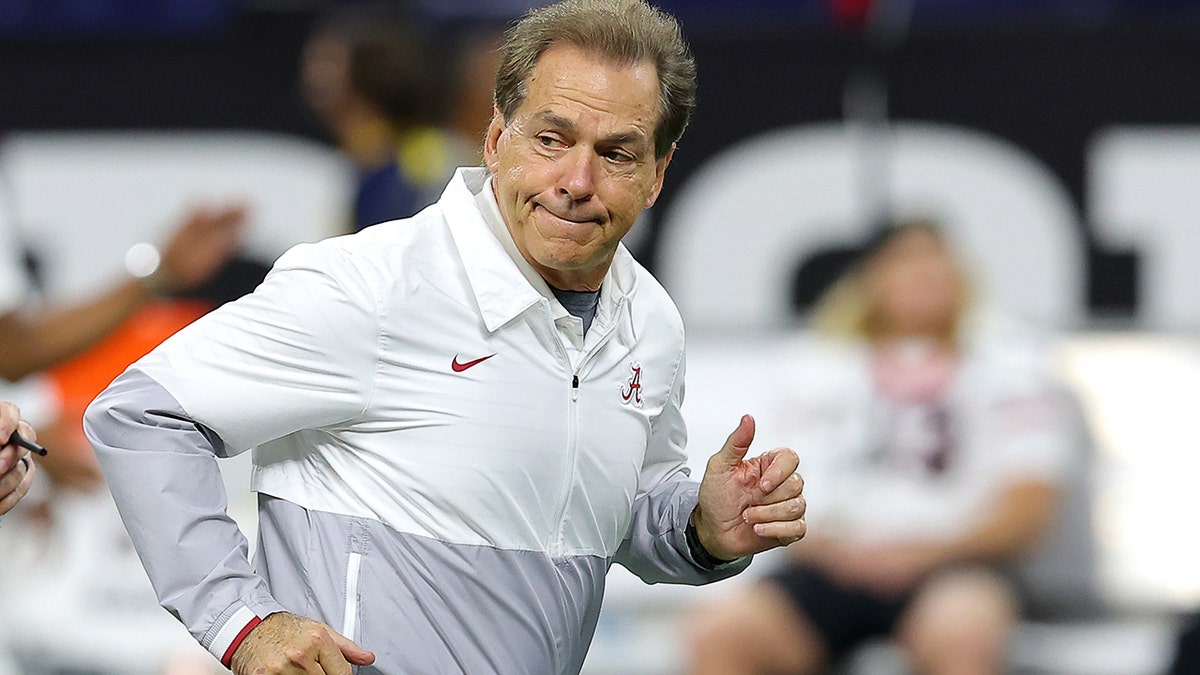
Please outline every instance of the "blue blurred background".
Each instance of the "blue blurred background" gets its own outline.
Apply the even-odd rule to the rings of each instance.
[[[0,33],[11,38],[56,39],[86,36],[116,39],[156,36],[206,36],[226,31],[251,14],[277,12],[305,12],[333,3],[316,0],[7,0],[0,5]],[[910,0],[916,26],[967,26],[984,27],[1016,22],[1051,25],[1100,24],[1141,19],[1194,21],[1197,14],[1196,3],[1189,0]],[[665,0],[657,5],[681,18],[692,30],[726,29],[740,25],[760,29],[766,26],[824,29],[843,20],[839,15],[866,4],[855,0]],[[471,0],[421,0],[418,4],[429,15],[441,17],[507,19],[534,4],[525,0],[494,0],[488,3]]]

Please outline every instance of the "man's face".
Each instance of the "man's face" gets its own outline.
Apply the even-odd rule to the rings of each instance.
[[[493,172],[496,196],[506,224],[521,254],[552,286],[564,290],[594,290],[599,288],[621,238],[628,232],[643,209],[655,203],[671,153],[656,160],[652,143],[660,115],[657,71],[649,61],[630,66],[613,65],[575,47],[555,44],[543,53],[526,81],[526,97],[507,124],[496,110],[485,140],[484,154],[488,168]]]

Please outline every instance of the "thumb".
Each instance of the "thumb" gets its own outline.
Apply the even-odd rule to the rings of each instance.
[[[732,432],[719,452],[712,458],[715,462],[728,466],[736,465],[745,457],[754,438],[755,432],[755,420],[748,414],[742,416],[736,429]]]
[[[346,660],[353,665],[370,665],[374,663],[375,659],[374,653],[361,647],[348,638],[331,629],[331,633],[335,644],[339,649]]]

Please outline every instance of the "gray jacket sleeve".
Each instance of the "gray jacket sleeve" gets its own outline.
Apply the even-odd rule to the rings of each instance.
[[[681,411],[684,392],[684,364],[682,354],[670,393],[662,412],[654,419],[641,476],[642,488],[634,502],[631,520],[626,536],[614,557],[614,562],[621,564],[647,583],[668,583],[701,585],[736,575],[748,567],[751,557],[739,559],[710,570],[702,567],[693,559],[686,541],[686,526],[698,501],[699,483],[689,478],[685,450],[687,438],[686,428]]]
[[[94,448],[122,518],[163,607],[181,621],[198,641],[223,662],[242,633],[258,619],[284,609],[272,598],[263,579],[255,573],[248,558],[248,542],[226,512],[227,499],[216,457],[224,454],[224,445],[218,435],[195,423],[163,387],[137,369],[127,370],[89,406],[84,419],[84,429]]]
[[[635,502],[630,528],[614,559],[647,583],[667,583],[700,585],[734,576],[748,567],[753,558],[745,557],[710,570],[703,569],[693,558],[686,543],[685,533],[688,520],[697,502],[698,484],[681,472],[672,478],[662,481],[650,492],[639,497]]]

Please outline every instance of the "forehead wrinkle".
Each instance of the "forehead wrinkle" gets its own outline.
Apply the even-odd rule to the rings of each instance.
[[[544,110],[536,113],[532,116],[536,119],[556,127],[564,129],[572,132],[576,130],[576,126],[573,121],[553,111]]]

